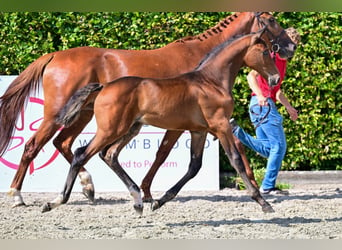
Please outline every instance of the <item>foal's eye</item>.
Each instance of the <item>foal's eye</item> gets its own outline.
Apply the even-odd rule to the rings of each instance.
[[[262,52],[264,56],[265,56],[269,55],[269,51],[267,50],[265,50]]]

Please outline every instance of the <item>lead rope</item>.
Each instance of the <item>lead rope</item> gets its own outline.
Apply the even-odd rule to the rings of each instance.
[[[263,112],[262,111],[263,106],[262,106],[258,104],[255,104],[250,107],[250,113],[252,113],[254,115],[259,115]],[[271,110],[271,107],[269,103],[267,103],[267,105],[263,107],[269,107],[266,113],[262,118],[255,126],[255,128],[259,127],[267,117],[269,114]],[[254,106],[259,106],[260,108],[260,112],[259,114],[253,111],[253,107],[256,107]],[[271,86],[268,86],[268,94],[266,98],[268,99],[271,98]],[[272,58],[274,61],[275,63],[275,53],[274,55],[273,53]]]

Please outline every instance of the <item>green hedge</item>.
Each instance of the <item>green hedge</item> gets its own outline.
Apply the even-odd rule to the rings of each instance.
[[[288,148],[287,154],[282,169],[297,169],[301,170],[324,169],[342,169],[341,110],[341,58],[342,18],[341,13],[296,12],[274,13],[279,22],[283,27],[294,26],[299,30],[302,36],[302,43],[299,47],[295,56],[288,65],[287,76],[284,82],[283,88],[293,105],[301,111],[299,119],[295,122],[290,121],[285,110],[281,106],[280,111],[285,117],[284,124],[287,136]],[[37,58],[45,53],[80,46],[91,46],[107,48],[130,49],[152,49],[161,47],[174,40],[183,37],[200,33],[212,26],[231,13],[132,13],[92,13],[22,12],[20,13],[0,13],[0,74],[18,74]],[[253,133],[248,114],[248,104],[250,93],[246,80],[247,69],[243,69],[240,74],[234,89],[234,95],[236,102],[234,116],[247,131]],[[258,156],[254,152],[246,150],[253,167],[258,168],[265,165],[265,160]],[[221,157],[221,170],[230,170],[230,166],[225,157]]]

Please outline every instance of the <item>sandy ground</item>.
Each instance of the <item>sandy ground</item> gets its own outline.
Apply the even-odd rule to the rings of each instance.
[[[261,207],[248,196],[247,192],[229,188],[218,191],[204,191],[198,192],[182,191],[175,199],[156,211],[151,211],[149,204],[145,204],[143,215],[139,216],[133,209],[133,200],[127,192],[96,193],[96,205],[91,205],[81,193],[73,193],[68,203],[46,213],[41,213],[42,204],[57,197],[57,193],[22,193],[27,207],[10,208],[13,200],[4,193],[0,193],[0,231],[1,239],[342,239],[342,184],[320,185],[297,185],[292,187],[288,196],[277,195],[271,196],[265,196],[275,210],[275,213],[265,214],[261,211]],[[153,197],[158,198],[162,193],[155,192]]]

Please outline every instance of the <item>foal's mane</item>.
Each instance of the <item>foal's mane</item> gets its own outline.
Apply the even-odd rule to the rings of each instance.
[[[183,43],[188,41],[192,41],[197,39],[201,41],[208,39],[209,36],[213,36],[216,34],[220,33],[232,22],[238,17],[239,13],[235,13],[227,17],[223,20],[221,20],[218,24],[202,33],[198,35],[193,36],[189,36],[173,41],[176,43],[178,42]]]
[[[214,48],[208,53],[206,55],[200,62],[196,68],[195,67],[194,71],[198,70],[214,57],[215,57],[225,48],[235,41],[243,37],[250,36],[257,33],[258,32],[252,32],[252,33],[245,35],[247,34],[241,34],[234,36],[233,37],[218,45]],[[262,43],[262,44],[266,45],[266,43],[260,37],[258,40],[258,43]]]

